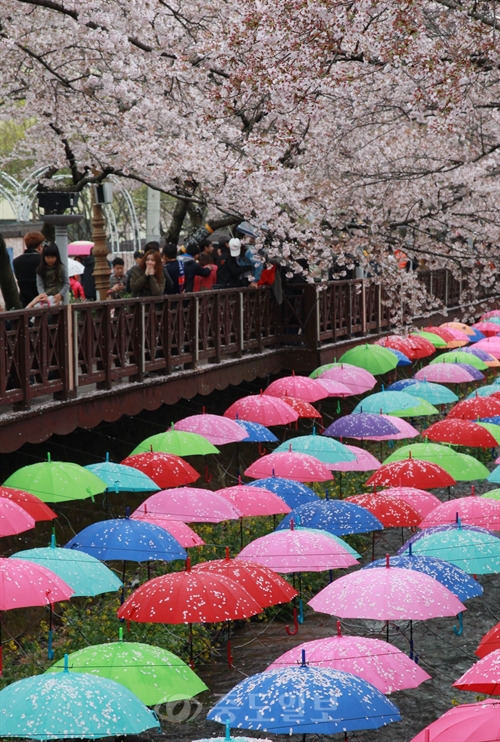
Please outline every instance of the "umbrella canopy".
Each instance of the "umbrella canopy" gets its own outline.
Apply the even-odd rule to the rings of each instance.
[[[300,664],[302,651],[306,652],[308,666],[323,667],[348,672],[369,682],[382,693],[387,694],[400,690],[417,687],[431,677],[422,668],[396,647],[382,640],[355,636],[344,636],[340,634],[340,622],[337,636],[305,642],[279,656],[267,669],[266,671]]]
[[[15,503],[20,506],[36,521],[52,520],[57,517],[57,514],[39,498],[23,490],[4,486],[0,486],[0,497]]]
[[[0,558],[0,611],[37,606],[42,606],[69,599],[73,594],[74,590],[52,571],[41,565],[19,559]]]
[[[474,323],[471,328],[480,332],[487,338],[493,337],[497,336],[500,332],[500,327],[497,323],[490,321],[481,321],[483,322]]]
[[[65,548],[84,552],[104,561],[108,560],[131,561],[139,562],[160,560],[165,561],[170,561],[178,559],[186,559],[187,555],[184,549],[180,545],[168,532],[163,529],[145,522],[125,518],[100,521],[85,528],[67,543]]]
[[[234,486],[221,489],[216,491],[217,494],[233,505],[242,516],[250,517],[257,516],[264,516],[289,513],[292,509],[278,496],[269,490],[240,484]]]
[[[487,352],[477,348],[477,345],[472,347],[464,348],[462,350],[463,353],[472,354],[484,362],[487,366],[491,368],[500,366],[500,363],[494,356]]]
[[[244,432],[241,427],[227,417],[204,413],[205,414],[189,416],[175,423],[174,428],[177,430],[196,433],[204,437],[215,446],[223,445],[241,441],[246,437]],[[249,419],[244,415],[238,415],[244,419]]]
[[[139,587],[123,604],[118,611],[117,617],[143,623],[166,623],[170,624],[207,623],[247,618],[261,612],[262,608],[242,586],[225,576],[202,570],[191,570],[188,559],[187,569],[182,572],[166,574],[148,581]]]
[[[119,683],[133,693],[144,704],[148,706],[189,699],[208,688],[182,659],[166,649],[137,642],[126,642],[121,641],[89,646],[72,653],[68,657],[68,664],[71,672],[83,672]],[[49,668],[45,673],[56,673],[65,667],[62,658]]]
[[[327,466],[312,456],[305,454],[289,452],[281,452],[267,455],[262,457],[247,468],[244,475],[255,479],[274,475],[286,477],[293,480],[301,482],[330,481],[333,478]]]
[[[253,487],[259,487],[273,492],[279,496],[291,508],[310,502],[316,502],[319,498],[313,490],[302,483],[281,477],[273,476],[261,479],[258,479],[254,482],[249,483],[248,486]]]
[[[421,520],[420,514],[410,505],[406,502],[395,497],[388,497],[373,493],[367,493],[349,497],[346,501],[354,503],[368,510],[383,524],[384,528],[397,527],[409,527],[418,525]]]
[[[475,526],[449,525],[426,529],[413,537],[399,550],[398,554],[405,554],[411,545],[413,553],[424,556],[431,556],[448,561],[470,574],[487,574],[500,572],[500,540],[490,532]]]
[[[305,504],[294,509],[281,521],[276,530],[284,530],[290,527],[291,519],[297,525],[309,528],[328,531],[338,536],[356,533],[364,533],[383,529],[382,523],[368,510],[354,503],[343,500],[318,500],[317,502]]]
[[[362,413],[381,413],[390,414],[401,417],[424,416],[438,414],[440,413],[435,407],[424,400],[408,394],[406,392],[385,391],[370,395],[362,400],[353,410],[353,414]]]
[[[475,354],[460,352],[462,351],[454,351],[442,354],[430,361],[430,364],[443,363],[462,363],[472,366],[480,371],[487,370],[488,366],[479,358]]]
[[[423,331],[419,331],[421,332],[411,334],[412,337],[421,337],[427,340],[436,348],[442,348],[447,347],[447,342],[434,333]]]
[[[315,407],[311,404],[302,400],[290,397],[283,397],[282,400],[296,412],[299,418],[321,418],[321,415]]]
[[[432,365],[425,366],[418,371],[414,376],[415,380],[443,383],[468,383],[475,380],[474,368],[472,373],[469,368],[462,364],[441,363]]]
[[[346,447],[355,455],[356,459],[354,462],[343,462],[328,466],[333,471],[339,471],[343,472],[352,471],[372,471],[380,468],[381,464],[371,453],[359,447],[346,444]]]
[[[458,396],[444,385],[434,383],[427,381],[418,381],[412,380],[412,383],[405,387],[405,392],[409,395],[426,400],[429,403],[433,405],[449,404],[458,401]]]
[[[338,568],[345,568],[357,564],[357,560],[348,552],[348,545],[332,535],[318,530],[303,528],[288,529],[271,533],[254,540],[241,550],[236,559],[243,559],[257,562],[273,570],[284,574],[293,572],[322,571]]]
[[[422,489],[429,489],[450,486],[456,483],[453,477],[446,472],[443,468],[433,463],[411,458],[381,466],[366,482],[366,486],[403,486],[416,487]]]
[[[9,685],[0,692],[0,727],[3,737],[11,737],[41,740],[56,739],[96,739],[105,737],[138,734],[147,730],[160,728],[156,715],[144,706],[135,695],[121,684],[91,674],[66,671],[39,675],[20,680]]]
[[[354,365],[364,369],[374,375],[383,374],[397,367],[398,361],[396,357],[388,350],[379,345],[367,344],[359,345],[349,350],[341,356],[340,361]]]
[[[500,501],[473,496],[458,498],[442,503],[438,506],[422,520],[419,527],[423,529],[435,526],[455,523],[458,517],[461,522],[468,525],[473,525],[496,531],[500,531]]]
[[[308,377],[294,375],[278,379],[272,382],[265,390],[264,394],[280,398],[285,397],[291,397],[312,403],[324,398],[328,396],[328,394],[323,386],[317,381]]]
[[[288,441],[285,441],[274,450],[274,453],[291,451],[295,453],[302,453],[310,455],[327,465],[342,462],[355,461],[356,457],[346,446],[332,438],[316,435],[310,435],[308,436],[299,436]]]
[[[137,469],[117,463],[110,462],[107,453],[106,461],[101,463],[84,466],[107,484],[107,491],[114,492],[128,491],[129,492],[137,492],[158,491],[158,486],[147,475]]]
[[[331,669],[306,666],[305,659],[300,667],[278,668],[251,676],[240,682],[209,711],[207,718],[222,723],[229,719],[233,727],[267,731],[276,734],[334,734],[338,732],[362,729],[373,729],[400,719],[398,710],[383,694],[364,680],[349,673]],[[293,700],[293,715],[288,705]]]
[[[427,438],[432,441],[449,443],[454,445],[458,445],[487,448],[496,447],[497,441],[489,431],[480,424],[467,420],[449,418],[438,421],[422,432],[422,436]]]
[[[488,631],[482,638],[475,652],[476,655],[481,658],[485,657],[490,654],[490,653],[500,649],[500,623],[498,623]]]
[[[483,464],[473,457],[463,454],[458,453],[448,446],[427,442],[425,443],[413,443],[402,447],[393,452],[384,462],[384,465],[397,461],[407,459],[411,456],[413,458],[434,463],[441,467],[458,481],[471,481],[479,479],[483,479],[488,475],[488,470]]]
[[[477,397],[487,397],[500,391],[498,384],[491,384],[485,385],[474,390],[464,398],[467,399],[474,399]],[[498,416],[493,415],[490,417],[497,417],[499,420]]]
[[[308,603],[316,611],[346,618],[357,618],[387,621],[408,619],[421,620],[446,616],[454,616],[466,609],[456,596],[435,579],[423,573],[389,566],[389,556],[384,567],[357,571],[340,577],[322,590]]]
[[[129,456],[121,462],[124,465],[140,470],[153,480],[158,487],[162,489],[169,487],[181,486],[189,484],[197,480],[200,476],[198,472],[180,457],[173,454],[149,452]]]
[[[444,560],[431,557],[412,554],[411,547],[409,554],[398,556],[391,556],[389,560],[390,567],[412,570],[428,575],[442,584],[461,601],[476,597],[483,594],[483,589],[481,585],[464,571],[456,566]],[[379,559],[365,565],[362,569],[383,568],[386,563],[386,559]]]
[[[72,463],[52,461],[48,453],[48,461],[26,466],[18,470],[4,482],[4,486],[25,490],[45,502],[66,502],[79,499],[86,499],[105,491],[107,484],[93,473],[78,465]]]
[[[252,422],[245,420],[236,419],[235,421],[239,426],[243,428],[247,435],[242,442],[278,442],[279,439],[266,427],[258,423]]]
[[[56,548],[54,536],[50,547],[38,548],[20,551],[12,555],[9,559],[20,559],[40,565],[48,569],[62,579],[74,592],[72,597],[87,596],[95,596],[102,593],[118,591],[122,584],[121,580],[105,565],[97,559],[83,552],[60,548]]]
[[[500,650],[494,650],[474,665],[459,678],[452,685],[460,690],[466,690],[478,693],[490,695],[500,695]]]
[[[171,428],[165,432],[160,433],[146,438],[137,446],[133,450],[130,455],[151,451],[174,454],[181,457],[196,455],[201,455],[216,454],[221,452],[206,438],[198,433],[176,430],[172,424]]]
[[[281,399],[261,392],[259,395],[249,395],[238,400],[229,407],[224,413],[224,417],[234,420],[239,418],[266,425],[283,425],[297,420],[299,415],[293,408]]]
[[[479,349],[487,352],[494,356],[495,358],[500,359],[500,338],[496,337],[489,337],[484,339],[483,339],[476,343],[475,347]]]
[[[411,487],[392,487],[378,492],[378,496],[390,497],[394,497],[407,503],[423,518],[429,512],[433,510],[436,506],[440,504],[440,500],[434,495],[419,489]]]
[[[411,360],[416,360],[433,354],[435,350],[434,346],[428,341],[423,338],[416,336],[410,336],[404,337],[396,335],[392,335],[380,339],[375,343],[387,348],[392,348],[401,351]]]
[[[182,547],[186,548],[190,547],[201,546],[205,544],[204,540],[191,528],[185,523],[181,521],[171,519],[166,516],[135,511],[130,517],[134,520],[143,521],[164,529],[169,532]]]
[[[352,394],[361,394],[372,389],[376,384],[376,380],[374,376],[364,369],[351,366],[347,363],[345,367],[341,365],[324,372],[320,377],[320,380],[324,379],[338,381],[351,390]]]
[[[396,435],[400,432],[394,423],[378,414],[373,414],[365,412],[358,412],[360,413],[344,416],[339,418],[335,421],[324,431],[324,435],[339,438],[347,437],[361,439],[370,439],[377,436]]]
[[[85,270],[85,266],[80,262],[68,257],[68,265],[67,267],[69,276],[82,275]]]
[[[375,441],[392,440],[402,440],[416,437],[420,434],[418,430],[401,417],[397,417],[393,415],[380,415],[393,425],[398,428],[398,433],[379,436],[373,436],[369,439]]]
[[[354,392],[350,388],[340,382],[333,379],[327,379],[324,375],[317,380],[325,389],[329,397],[339,397],[343,398],[354,395]]]
[[[430,326],[424,328],[424,331],[431,332],[444,340],[449,348],[458,348],[463,346],[470,342],[470,336],[455,328]]]
[[[319,377],[323,375],[328,371],[337,368],[341,367],[347,369],[357,369],[357,367],[351,364],[346,364],[338,362],[331,362],[333,363],[324,364],[317,368],[310,374],[309,378],[317,379]]]
[[[68,244],[68,256],[88,256],[91,254],[94,243],[90,241],[82,240],[78,240],[80,241],[75,241]]]
[[[23,507],[7,498],[0,498],[0,537],[18,534],[35,527],[35,520]]]
[[[397,366],[408,366],[412,364],[412,361],[402,352],[398,350],[390,348],[386,348],[392,353],[396,356],[398,362]]]
[[[471,704],[462,704],[448,711],[436,721],[429,725],[413,738],[410,742],[498,742],[500,738],[500,702],[494,699],[486,699],[477,703]]]
[[[458,402],[447,415],[447,419],[477,420],[479,418],[491,416],[500,415],[500,398],[493,396],[475,396],[475,397]],[[494,392],[496,395],[498,392]]]
[[[488,475],[487,480],[492,483],[500,483],[500,466],[498,466]],[[491,497],[491,493],[487,493],[485,494]]]
[[[206,489],[187,487],[161,491],[147,498],[134,512],[134,516],[143,514],[160,515],[169,519],[182,521],[186,523],[197,522],[216,523],[226,520],[235,520],[241,517],[242,513],[233,505],[218,494]]]

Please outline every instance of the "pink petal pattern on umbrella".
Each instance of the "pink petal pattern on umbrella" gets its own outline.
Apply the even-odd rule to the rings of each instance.
[[[247,476],[256,479],[265,478],[271,476],[281,477],[300,482],[331,481],[332,475],[327,466],[314,457],[307,454],[288,452],[281,452],[267,455],[262,457],[251,465],[244,473]]]
[[[425,620],[431,618],[456,615],[466,609],[456,596],[433,578],[419,572],[391,567],[385,567],[353,572],[334,581],[317,594],[308,604],[316,611],[345,618],[358,618],[384,621],[403,620]]]
[[[376,441],[393,440],[401,440],[415,437],[419,435],[419,431],[412,426],[412,425],[402,418],[399,418],[395,416],[382,414],[381,417],[390,421],[400,432],[393,434],[388,434],[384,436],[371,436],[370,440]],[[358,439],[362,441],[362,438]]]
[[[329,397],[340,397],[342,398],[354,395],[355,393],[348,387],[340,382],[333,379],[328,379],[323,376],[318,379],[318,383],[320,383],[325,389]]]
[[[146,499],[134,512],[134,516],[142,514],[150,514],[161,515],[170,519],[182,521],[186,523],[195,522],[217,523],[222,521],[241,517],[241,513],[224,498],[209,490],[191,487],[181,487],[174,489],[162,490]]]
[[[328,468],[333,471],[339,471],[343,472],[354,471],[373,471],[378,469],[383,465],[371,453],[366,450],[359,447],[346,444],[344,444],[356,457],[356,461],[342,462],[334,464],[329,464]]]
[[[313,403],[328,396],[323,386],[317,381],[308,377],[291,375],[274,381],[265,389],[264,395],[278,397],[291,397]]]
[[[189,416],[179,421],[174,424],[174,429],[189,432],[197,433],[205,437],[211,443],[217,446],[242,441],[247,435],[243,428],[227,418],[222,416],[205,413],[204,414]],[[242,416],[242,419],[247,419]]]
[[[132,514],[131,519],[147,522],[162,528],[167,531],[178,541],[180,545],[186,548],[205,545],[204,540],[192,529],[185,523],[179,520],[175,520],[159,514],[149,513],[143,513],[137,510]]]
[[[259,395],[250,395],[242,398],[230,406],[224,413],[225,418],[246,420],[267,426],[287,424],[298,419],[298,413],[294,410],[281,399],[268,395],[261,394]]]
[[[216,491],[216,494],[224,498],[234,506],[245,517],[274,515],[277,514],[285,514],[291,512],[291,508],[279,497],[274,493],[267,489],[242,485],[237,485],[221,489]]]
[[[434,495],[423,490],[411,487],[393,487],[384,490],[380,490],[377,494],[387,497],[396,497],[408,504],[423,518],[442,502]]]
[[[8,499],[0,498],[0,537],[18,534],[35,527],[36,524],[34,518],[19,505]]]
[[[487,352],[494,356],[495,358],[500,359],[500,338],[495,336],[483,339],[476,343],[475,343],[473,347]]]
[[[47,605],[68,599],[73,595],[74,590],[50,570],[40,565],[20,559],[0,558],[0,611],[13,609]]]
[[[376,380],[374,376],[364,369],[357,367],[356,368],[339,366],[326,371],[319,377],[319,382],[323,379],[332,380],[340,382],[351,390],[353,394],[361,394],[372,389],[376,384]]]
[[[470,496],[455,499],[441,503],[423,519],[419,526],[421,529],[455,523],[458,515],[462,524],[476,526],[496,531],[500,531],[500,501],[492,500],[474,496]]]
[[[432,382],[445,383],[466,383],[474,380],[471,374],[459,364],[451,363],[436,363],[425,366],[414,375],[414,379]]]
[[[453,687],[459,688],[461,690],[467,690],[490,695],[500,695],[500,650],[495,650],[476,663],[457,680],[453,683]]]

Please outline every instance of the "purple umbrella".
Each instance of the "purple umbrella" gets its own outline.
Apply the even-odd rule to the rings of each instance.
[[[376,437],[390,435],[396,435],[400,432],[394,423],[378,414],[364,413],[357,413],[342,417],[333,422],[324,432],[324,435],[339,438],[347,437],[361,439],[369,439]]]

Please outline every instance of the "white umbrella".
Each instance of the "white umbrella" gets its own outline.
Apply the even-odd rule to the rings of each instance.
[[[68,276],[80,275],[84,273],[85,267],[80,262],[75,260],[71,258],[68,258]]]

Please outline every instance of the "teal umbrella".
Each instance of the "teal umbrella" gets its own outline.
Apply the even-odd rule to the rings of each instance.
[[[453,526],[440,526],[426,529],[411,539],[399,550],[398,555],[406,552],[411,541],[413,554],[434,557],[450,562],[470,574],[488,574],[500,572],[500,540],[492,533],[482,528],[462,526],[458,524]]]
[[[439,414],[438,410],[426,401],[420,398],[412,396],[406,392],[383,391],[378,393],[372,394],[364,398],[353,410],[353,414],[361,413],[390,414],[401,417],[414,416],[422,416]]]
[[[342,462],[355,461],[356,457],[345,445],[332,438],[313,434],[308,436],[300,436],[284,442],[275,449],[275,452],[284,452],[291,451],[294,453],[303,453],[313,456],[323,463],[328,465]]]
[[[465,399],[472,399],[477,396],[481,397],[485,397],[489,396],[494,393],[499,393],[499,385],[494,383],[492,384],[485,385],[476,389],[469,394]]]
[[[459,398],[457,395],[445,386],[441,384],[424,381],[416,381],[416,382],[405,387],[404,391],[408,394],[423,399],[433,405],[447,404],[457,402]]]
[[[413,443],[399,448],[395,451],[384,461],[384,465],[397,461],[405,460],[410,457],[436,464],[445,470],[457,481],[473,481],[486,478],[489,472],[487,468],[474,457],[456,452],[448,446],[435,443],[427,442],[423,443]]]
[[[351,364],[360,367],[375,375],[383,374],[395,368],[398,364],[398,360],[395,355],[387,349],[377,345],[371,344],[359,345],[349,350],[342,355],[340,359],[340,363]]]
[[[160,730],[158,719],[133,693],[119,683],[90,674],[68,672],[67,655],[63,672],[37,675],[14,682],[0,691],[0,736],[40,740],[63,739],[96,739],[115,736],[136,735],[150,729]]]
[[[109,453],[106,453],[106,461],[102,463],[87,465],[84,468],[93,473],[107,484],[106,492],[156,492],[159,488],[147,475],[140,471],[131,467],[109,461]]]

